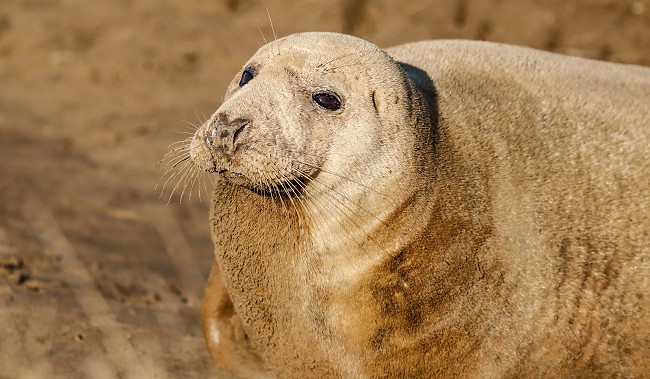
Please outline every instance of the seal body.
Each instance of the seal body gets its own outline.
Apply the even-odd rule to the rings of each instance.
[[[203,314],[204,332],[210,352],[219,364],[242,377],[322,378],[503,377],[644,377],[650,369],[650,69],[593,61],[486,42],[436,41],[408,44],[384,51],[363,40],[333,33],[304,33],[277,40],[261,48],[231,83],[222,106],[196,133],[189,153],[198,168],[218,173],[211,216],[216,259],[205,295]]]

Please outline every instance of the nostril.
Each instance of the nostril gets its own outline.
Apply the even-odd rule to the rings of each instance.
[[[235,130],[233,134],[233,143],[234,145],[237,141],[237,140],[241,133],[248,124],[248,122],[245,122]]]
[[[241,137],[244,130],[250,123],[249,119],[240,118],[236,118],[233,120],[227,120],[227,117],[220,113],[211,124],[205,140],[206,146],[213,148],[222,148],[227,150],[236,149],[238,140]]]

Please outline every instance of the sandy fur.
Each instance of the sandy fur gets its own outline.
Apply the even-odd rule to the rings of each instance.
[[[256,77],[240,89],[238,72],[227,92],[225,102],[197,132],[190,154],[199,168],[223,172],[217,181],[211,217],[216,260],[204,302],[204,332],[212,355],[222,365],[242,377],[573,377],[641,377],[650,371],[650,135],[650,69],[572,58],[523,48],[482,42],[436,41],[408,44],[383,51],[354,37],[328,33],[304,33],[266,44],[247,64],[256,69]],[[250,121],[233,143],[230,133],[219,150],[202,143],[211,132],[224,130],[242,119]],[[335,112],[319,108],[310,97],[318,90],[335,91],[342,99],[343,107]]]

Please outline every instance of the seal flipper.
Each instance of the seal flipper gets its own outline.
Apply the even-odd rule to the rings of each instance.
[[[268,378],[273,377],[265,369],[261,358],[251,347],[247,336],[242,327],[241,320],[235,311],[232,302],[223,282],[218,265],[214,262],[211,270],[210,277],[206,286],[202,307],[202,324],[204,337],[211,356],[221,367],[225,368],[237,377],[244,378]]]

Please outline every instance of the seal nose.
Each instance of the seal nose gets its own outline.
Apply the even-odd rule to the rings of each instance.
[[[236,118],[232,120],[228,120],[227,116],[223,114],[219,114],[211,124],[210,129],[206,138],[206,146],[213,148],[220,149],[224,152],[231,153],[236,149],[239,136],[246,126],[250,124],[249,120],[242,118]]]

